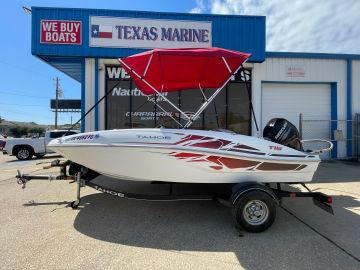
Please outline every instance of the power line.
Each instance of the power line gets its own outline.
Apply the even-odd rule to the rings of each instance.
[[[52,115],[46,114],[36,114],[35,112],[35,115],[32,111],[30,112],[23,113],[25,112],[21,111],[23,112],[15,111],[10,109],[6,109],[6,114],[10,115],[15,114],[24,116],[25,114],[27,118],[28,117],[35,117],[45,119],[52,119]]]
[[[44,105],[40,105],[28,104],[18,104],[4,103],[0,103],[0,105],[11,106],[27,106],[40,107],[44,107]]]
[[[9,95],[22,96],[26,97],[39,98],[50,99],[53,97],[45,96],[37,96],[24,94],[17,92],[12,92],[0,91],[0,94]]]
[[[12,67],[14,68],[23,70],[29,72],[39,75],[43,76],[49,79],[51,79],[51,76],[47,75],[44,74],[33,70],[32,69],[19,66],[12,64],[14,63],[9,63],[5,61],[1,60],[0,59],[0,64],[1,64]]]

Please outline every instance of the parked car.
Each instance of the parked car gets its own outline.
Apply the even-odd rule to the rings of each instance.
[[[66,136],[76,134],[78,133],[78,131],[52,130],[46,131],[43,137],[35,138],[21,138],[7,139],[3,147],[3,154],[6,154],[16,156],[20,160],[26,160],[30,159],[34,156],[40,158],[44,156],[49,153],[54,153],[48,147],[47,149],[47,144],[52,140],[64,136],[66,133]]]

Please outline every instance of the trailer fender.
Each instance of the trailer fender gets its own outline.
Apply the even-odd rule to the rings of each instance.
[[[240,183],[233,186],[232,190],[232,194],[230,198],[231,205],[235,205],[239,198],[246,193],[250,191],[254,191],[254,190],[263,192],[267,194],[274,199],[274,200],[278,205],[280,204],[280,200],[272,190],[271,188],[261,183],[251,182],[243,182],[245,183]]]

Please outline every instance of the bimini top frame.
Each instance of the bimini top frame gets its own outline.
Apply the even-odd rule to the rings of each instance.
[[[205,49],[167,49],[155,50],[125,58],[119,59],[121,64],[145,95],[159,95],[188,121],[183,125],[173,117],[169,116],[178,124],[184,128],[188,128],[200,115],[215,98],[230,80],[233,75],[235,75],[251,55],[217,48],[209,48]],[[199,89],[204,97],[204,101],[196,112],[191,116],[188,115],[166,97],[165,93],[172,91],[194,89],[195,84]],[[216,89],[208,99],[203,91],[203,87]],[[183,68],[189,66],[190,72],[194,72],[187,78],[183,75],[178,75],[180,72],[185,73]],[[163,111],[168,112],[163,108],[154,99],[150,99],[155,105]],[[214,78],[219,73],[218,79]]]

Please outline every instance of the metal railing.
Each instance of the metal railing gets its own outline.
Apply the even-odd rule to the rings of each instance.
[[[345,149],[341,155],[340,153],[341,158],[353,158],[360,159],[360,114],[356,114],[353,120],[328,120],[306,119],[300,113],[299,120],[299,130],[301,138],[305,140],[312,139],[322,139],[331,141],[336,146],[330,151],[321,155],[322,159],[337,159],[337,154],[336,152],[338,148]],[[325,145],[321,145],[317,143],[310,145],[304,144],[304,149],[310,148],[325,147]],[[348,127],[351,127],[352,131],[352,136],[347,136]],[[350,144],[351,150],[349,153],[347,150]]]

